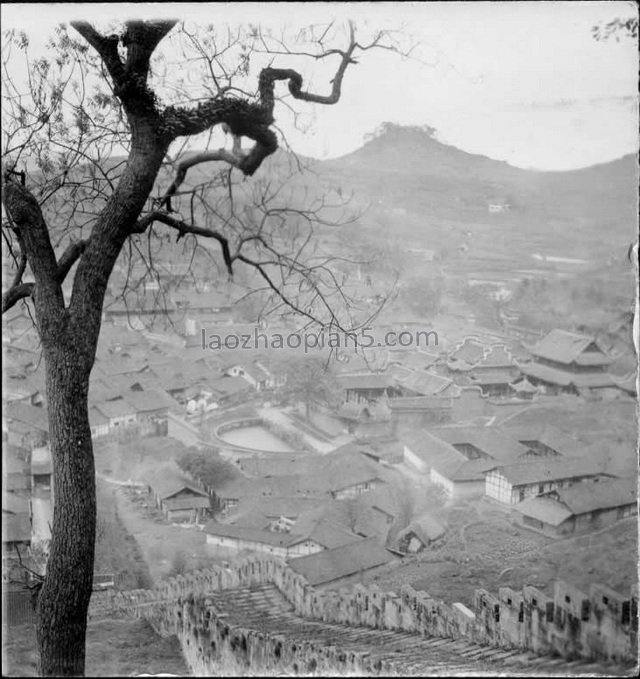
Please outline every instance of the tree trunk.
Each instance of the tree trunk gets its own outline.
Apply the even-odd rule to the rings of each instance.
[[[92,591],[96,516],[95,473],[87,400],[90,368],[88,358],[71,338],[67,343],[61,338],[51,347],[44,347],[51,452],[53,464],[53,481],[54,503],[52,537],[45,581],[38,598],[37,635],[39,653],[39,673],[43,676],[84,676],[85,644],[88,606]]]
[[[53,467],[54,505],[51,545],[45,581],[38,599],[37,634],[40,676],[84,676],[87,614],[92,591],[95,547],[96,501],[94,460],[88,413],[89,376],[94,363],[101,322],[102,307],[108,280],[118,255],[152,188],[167,147],[157,143],[152,127],[140,127],[133,135],[132,148],[126,168],[115,191],[101,214],[99,228],[94,232],[76,271],[70,308],[52,309],[50,292],[45,285],[34,292],[34,303],[45,363],[50,443]]]

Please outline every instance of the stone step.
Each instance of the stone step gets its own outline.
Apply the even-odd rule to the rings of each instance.
[[[411,676],[475,673],[490,674],[504,670],[521,673],[527,670],[585,674],[589,672],[609,674],[601,665],[582,660],[568,662],[560,658],[542,657],[521,649],[504,649],[476,644],[466,639],[426,637],[404,631],[351,626],[304,618],[297,614],[275,585],[267,585],[212,592],[207,595],[222,618],[230,625],[286,638],[294,643],[309,643],[333,647],[347,654],[353,654],[372,663],[381,663],[395,674]],[[155,602],[150,602],[145,610],[152,608]]]

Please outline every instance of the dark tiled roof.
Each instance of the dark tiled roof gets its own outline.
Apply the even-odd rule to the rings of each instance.
[[[147,412],[168,409],[179,409],[178,403],[168,394],[163,390],[157,388],[147,390],[140,392],[132,391],[125,393],[125,400],[138,412]]]
[[[452,380],[427,371],[412,371],[405,377],[397,378],[397,384],[402,387],[423,396],[434,396],[443,392],[453,384]]]
[[[212,520],[205,525],[204,532],[211,535],[265,544],[285,548],[291,547],[312,538],[295,533],[288,533],[271,531],[226,524],[222,524]]]
[[[95,404],[95,408],[104,416],[110,419],[132,415],[135,415],[135,409],[123,399],[119,397],[119,399],[109,401],[105,401]]]
[[[546,458],[530,462],[505,465],[495,465],[502,475],[514,486],[560,480],[595,477],[601,474],[601,464],[580,458],[563,458],[559,460]]]
[[[160,468],[153,474],[146,479],[146,482],[160,498],[162,500],[168,499],[185,489],[187,489],[200,496],[208,498],[207,494],[188,478],[180,473],[180,471],[172,466],[166,466]]]
[[[527,448],[512,436],[496,427],[487,427],[483,426],[471,427],[450,426],[430,429],[432,434],[451,444],[469,444],[473,445],[492,458],[502,460],[515,459],[527,452]]]
[[[563,504],[574,514],[581,514],[600,509],[606,509],[637,503],[637,484],[635,479],[616,479],[614,480],[601,480],[596,483],[579,483],[564,489],[559,490],[554,493]]]
[[[308,556],[292,559],[289,563],[290,568],[303,576],[313,586],[327,583],[388,563],[395,558],[379,544],[377,538],[369,538],[347,545],[333,549],[329,549]]]
[[[606,373],[588,373],[576,374],[549,366],[539,364],[534,362],[530,364],[521,366],[521,371],[527,376],[539,379],[545,382],[562,386],[568,386],[572,384],[579,388],[598,388],[602,387],[615,386],[614,382],[610,375]]]

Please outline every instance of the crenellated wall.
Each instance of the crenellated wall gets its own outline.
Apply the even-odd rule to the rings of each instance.
[[[556,583],[552,598],[531,585],[519,591],[501,587],[497,595],[477,589],[470,608],[460,603],[448,604],[410,586],[402,586],[400,593],[385,592],[374,586],[355,585],[351,590],[316,590],[282,561],[265,556],[255,556],[233,563],[227,569],[219,566],[167,580],[154,590],[137,590],[125,593],[109,592],[92,599],[91,614],[96,615],[108,610],[147,618],[159,634],[178,634],[188,661],[195,673],[212,674],[223,655],[231,656],[238,662],[267,670],[276,667],[305,672],[312,666],[319,671],[380,673],[385,667],[368,668],[366,658],[344,657],[338,649],[310,644],[304,649],[279,636],[232,628],[217,616],[207,593],[262,584],[274,584],[301,617],[352,626],[409,632],[428,637],[464,638],[475,643],[508,649],[519,648],[543,655],[558,655],[568,659],[584,659],[629,663],[636,661],[638,624],[637,587],[627,598],[603,585],[592,584],[588,595],[563,582]]]

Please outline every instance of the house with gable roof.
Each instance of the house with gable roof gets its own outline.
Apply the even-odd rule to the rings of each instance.
[[[562,537],[600,529],[628,517],[637,515],[637,479],[610,479],[591,484],[577,484],[567,488],[554,490],[548,493],[528,499],[514,507],[523,526],[544,532],[555,537]]]
[[[147,479],[149,494],[153,497],[158,508],[162,510],[169,520],[183,523],[188,522],[200,522],[209,512],[211,502],[208,494],[199,488],[173,465],[166,465],[158,470]]]
[[[488,497],[503,504],[514,505],[529,498],[565,488],[581,482],[596,482],[603,478],[612,478],[609,474],[603,473],[601,464],[578,457],[553,459],[549,458],[542,458],[535,460],[518,461],[510,464],[498,463],[485,470],[485,492]]]
[[[607,371],[613,361],[604,351],[592,336],[553,329],[534,346],[530,348],[533,358],[531,363],[521,366],[521,370],[533,385],[543,385],[548,393],[570,392],[576,394],[591,390],[617,386]]]

